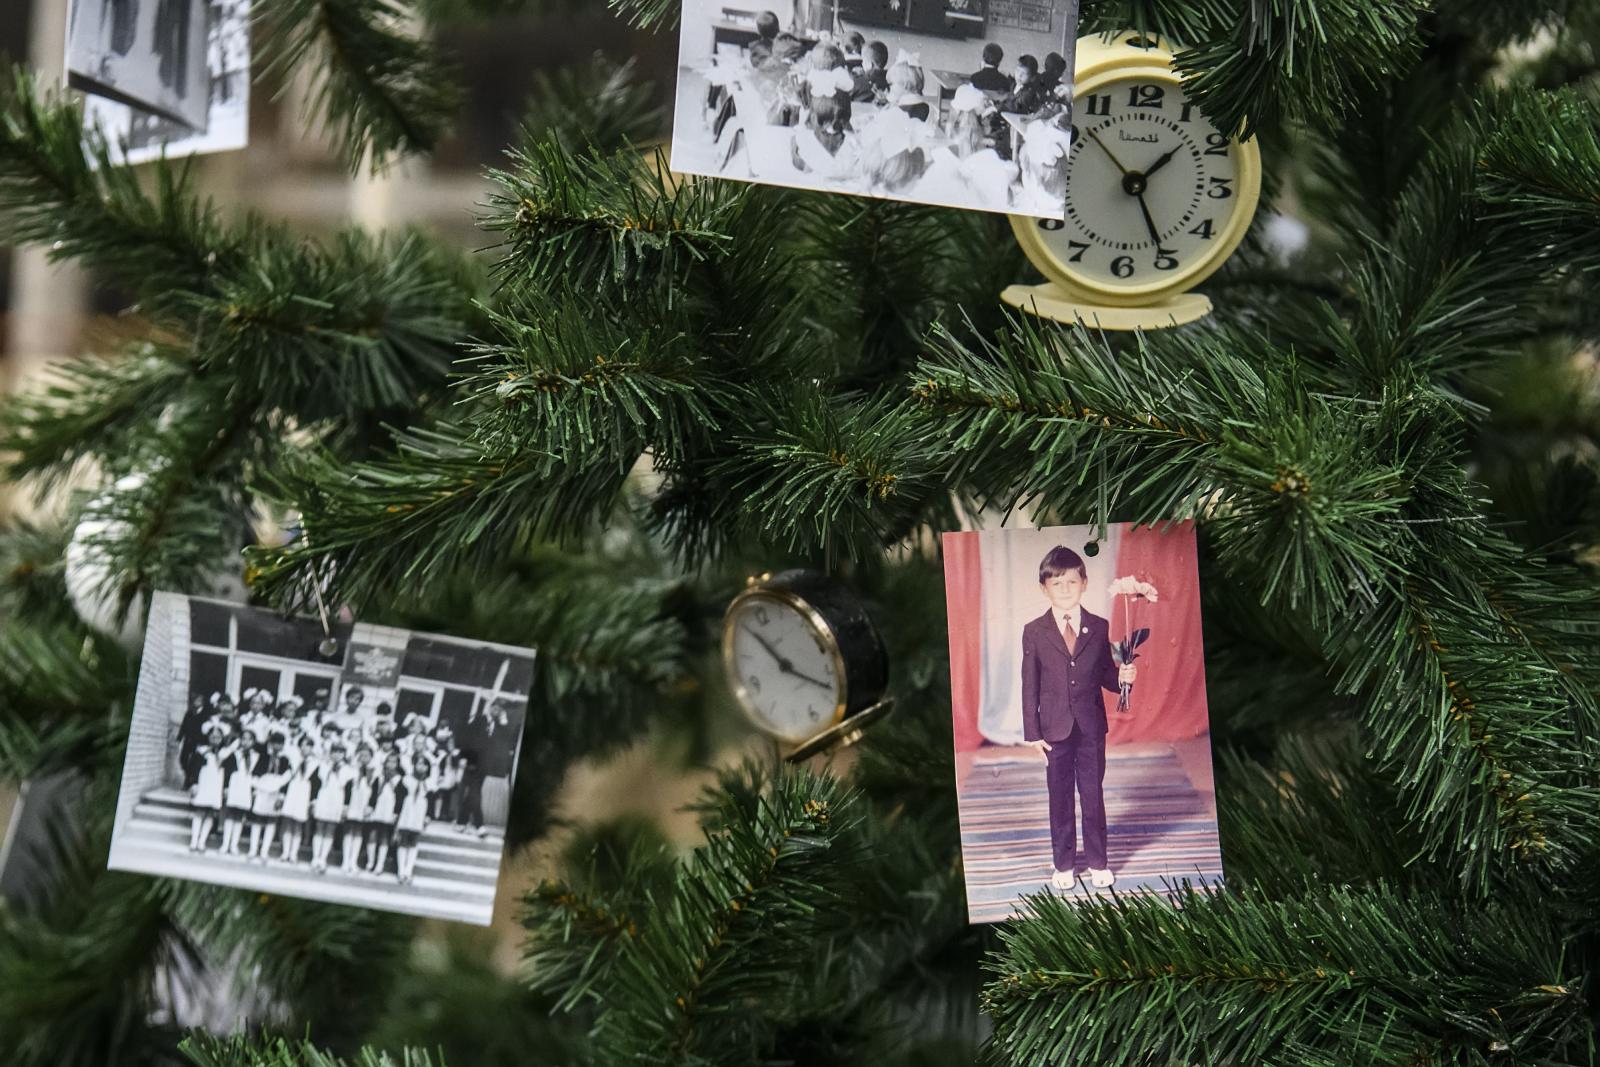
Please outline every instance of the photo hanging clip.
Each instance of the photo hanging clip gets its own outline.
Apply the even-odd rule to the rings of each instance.
[[[318,643],[317,653],[325,658],[332,659],[340,651],[340,642],[333,632],[327,607],[322,591],[320,577],[314,574],[312,588],[316,601],[320,623],[324,633],[323,639]]]

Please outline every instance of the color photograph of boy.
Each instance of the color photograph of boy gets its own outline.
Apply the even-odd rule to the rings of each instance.
[[[1161,893],[1182,883],[1215,885],[1222,881],[1205,689],[1196,540],[1191,524],[1062,527],[947,533],[943,538],[951,659],[952,706],[958,805],[969,913],[972,922],[1000,921],[1018,915],[1025,896],[1045,892],[1081,898],[1107,893]]]

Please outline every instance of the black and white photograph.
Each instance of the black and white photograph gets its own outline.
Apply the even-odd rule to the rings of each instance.
[[[331,624],[221,601],[157,592],[152,601],[108,867],[483,925],[490,920],[502,860],[509,799],[533,678],[533,650],[362,623]]]
[[[671,167],[683,173],[953,207],[1061,219],[1064,212],[1078,0],[772,0],[747,6],[722,0],[683,0]]]
[[[66,65],[70,84],[81,90],[162,115],[198,131],[206,128],[209,82],[206,68],[208,0],[72,0],[69,12]]]
[[[206,58],[209,83],[209,104],[206,122],[200,130],[169,118],[92,94],[84,97],[85,128],[97,128],[105,140],[112,162],[139,164],[163,157],[174,158],[241,149],[247,146],[250,98],[249,0],[212,0],[208,22]]]

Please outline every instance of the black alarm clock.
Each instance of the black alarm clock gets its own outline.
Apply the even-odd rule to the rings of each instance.
[[[723,662],[732,691],[741,709],[761,731],[793,745],[812,741],[882,703],[888,675],[887,657],[882,639],[863,603],[843,582],[812,570],[793,570],[753,577],[731,602],[725,614],[722,641]]]

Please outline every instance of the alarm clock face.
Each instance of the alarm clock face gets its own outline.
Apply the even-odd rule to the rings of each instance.
[[[743,595],[731,606],[725,622],[724,661],[734,693],[745,710],[762,730],[789,741],[803,741],[843,719],[846,702],[843,664],[832,635],[823,622],[794,601],[766,591],[754,591]]]
[[[1249,223],[1259,192],[1259,167],[1256,147],[1243,148],[1218,130],[1184,94],[1180,81],[1163,65],[1117,69],[1111,77],[1093,77],[1080,83],[1075,93],[1064,220],[1030,220],[1043,255],[1033,258],[1053,278],[1113,303],[1132,303],[1191,287],[1218,267],[1237,245]]]

